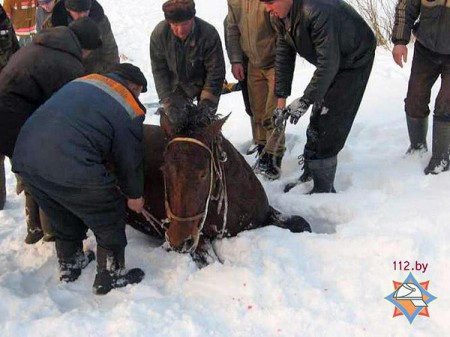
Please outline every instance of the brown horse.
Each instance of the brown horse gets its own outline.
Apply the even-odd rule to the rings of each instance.
[[[156,126],[146,126],[144,130],[146,147],[145,160],[145,196],[147,209],[145,222],[142,217],[132,216],[128,220],[132,226],[151,235],[164,236],[169,246],[177,252],[192,254],[197,263],[204,264],[212,254],[207,243],[216,238],[235,236],[241,231],[272,225],[288,229],[293,232],[311,231],[309,224],[301,216],[284,217],[269,205],[265,191],[249,165],[242,156],[221,133],[221,129],[227,118],[210,121],[195,105],[188,105],[184,115],[189,117],[176,127],[162,114],[161,123],[164,134]],[[167,218],[166,226],[158,220]],[[162,173],[157,168],[162,164]]]

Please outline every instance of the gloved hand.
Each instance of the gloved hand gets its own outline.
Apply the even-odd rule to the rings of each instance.
[[[287,107],[287,109],[290,115],[290,123],[295,125],[296,124],[297,124],[299,119],[306,113],[308,109],[311,104],[308,100],[303,98],[298,98],[291,102]]]
[[[288,117],[288,110],[285,108],[276,108],[273,112],[272,118],[273,124],[275,128],[282,128],[284,124],[284,122]]]

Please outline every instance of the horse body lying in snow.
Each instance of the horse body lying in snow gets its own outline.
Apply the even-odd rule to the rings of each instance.
[[[243,157],[221,133],[221,128],[227,118],[211,122],[203,120],[196,107],[192,105],[186,113],[192,120],[185,123],[184,127],[175,130],[167,118],[162,117],[161,125],[164,133],[156,126],[144,125],[145,145],[145,180],[146,219],[130,212],[128,223],[137,229],[153,236],[165,237],[166,241],[173,250],[183,253],[191,253],[197,262],[204,263],[207,250],[205,243],[217,238],[234,236],[243,231],[273,225],[288,229],[293,232],[310,231],[310,225],[300,216],[284,217],[270,206],[264,189],[252,170]],[[165,226],[156,220],[168,219]]]

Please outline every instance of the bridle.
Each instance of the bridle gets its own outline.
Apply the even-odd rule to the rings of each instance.
[[[223,204],[224,210],[222,229],[219,236],[223,236],[225,234],[228,209],[228,202],[226,184],[224,172],[223,163],[227,161],[226,153],[221,149],[220,142],[215,142],[213,150],[204,143],[194,138],[186,137],[175,137],[167,145],[166,149],[171,145],[177,143],[185,143],[192,144],[199,146],[207,151],[210,157],[210,180],[208,193],[203,211],[195,215],[187,217],[182,217],[174,214],[170,206],[167,190],[166,178],[164,174],[165,205],[166,213],[169,221],[174,220],[180,222],[186,222],[198,220],[202,220],[199,225],[199,233],[201,232],[205,223],[208,214],[209,204],[211,200],[219,200],[218,211],[217,209],[219,215]],[[216,180],[219,180],[219,190],[216,196],[213,195]]]

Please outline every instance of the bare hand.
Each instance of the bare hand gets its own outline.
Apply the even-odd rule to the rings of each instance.
[[[402,69],[403,67],[403,62],[407,63],[407,57],[408,51],[406,46],[398,44],[399,45],[395,45],[392,52],[395,63],[399,65]]]
[[[142,213],[142,211],[144,207],[144,198],[142,197],[135,199],[129,199],[127,200],[127,204],[128,208],[137,213]]]
[[[234,63],[236,64],[232,64],[232,73],[236,80],[241,81],[245,79],[245,73],[244,69],[243,64],[239,63]]]
[[[282,109],[286,107],[286,98],[278,98],[277,101],[277,108],[281,108]]]

